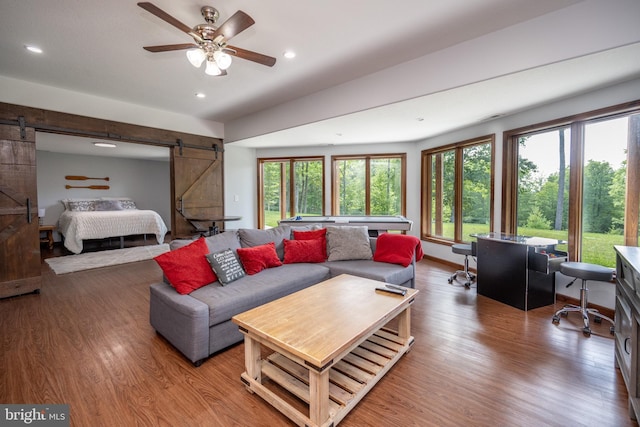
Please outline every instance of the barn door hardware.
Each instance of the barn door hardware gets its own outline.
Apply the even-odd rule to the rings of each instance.
[[[19,116],[18,118],[18,122],[20,129],[20,136],[22,140],[25,140],[26,138],[26,126],[25,117],[23,116]]]

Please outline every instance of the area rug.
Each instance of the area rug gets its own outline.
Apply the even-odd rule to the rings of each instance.
[[[80,254],[60,257],[49,258],[45,260],[51,269],[57,274],[63,274],[85,270],[122,264],[151,259],[158,255],[169,251],[169,244],[162,244],[156,245],[139,246],[131,248],[118,249]]]

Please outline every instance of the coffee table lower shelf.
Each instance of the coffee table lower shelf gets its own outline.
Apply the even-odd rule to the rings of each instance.
[[[406,339],[401,337],[393,330],[382,328],[369,337],[341,359],[332,365],[329,371],[329,386],[328,419],[320,426],[328,427],[337,425],[410,348],[415,340],[412,336]],[[310,377],[310,369],[275,351],[260,362],[261,379],[255,380],[245,372],[240,376],[249,391],[257,394],[297,424],[301,426],[317,426],[308,415],[301,412],[283,398],[277,387],[266,387],[267,382],[271,381],[279,386],[282,393],[289,392],[308,405],[310,404],[311,394],[309,385]]]

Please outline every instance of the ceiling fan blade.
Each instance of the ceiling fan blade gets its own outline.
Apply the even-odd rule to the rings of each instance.
[[[161,19],[177,28],[182,31],[188,34],[192,33],[192,28],[189,27],[151,3],[147,2],[140,2],[136,4],[142,8]]]
[[[251,61],[267,66],[272,67],[276,62],[276,58],[265,55],[255,52],[233,46],[227,45],[225,51],[231,55],[247,60]]]
[[[186,43],[184,44],[161,45],[153,46],[148,46],[142,47],[147,51],[156,53],[159,52],[171,51],[189,49],[198,47],[198,45],[191,43]]]
[[[255,22],[249,15],[244,12],[239,10],[219,27],[215,31],[212,38],[215,39],[218,35],[223,35],[226,40],[228,40],[246,29],[255,23]]]

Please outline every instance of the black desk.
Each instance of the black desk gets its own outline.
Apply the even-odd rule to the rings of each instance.
[[[567,253],[555,249],[556,245],[566,243],[558,240],[544,238],[512,235],[497,233],[486,233],[472,236],[477,238],[477,293],[523,310],[529,310],[555,303],[555,271],[559,270],[560,263],[567,261]]]
[[[209,236],[219,234],[219,227],[215,222],[237,221],[243,218],[239,216],[222,216],[218,217],[210,216],[205,217],[190,217],[186,218],[193,226],[196,230],[196,231]],[[205,226],[202,226],[204,222]]]

